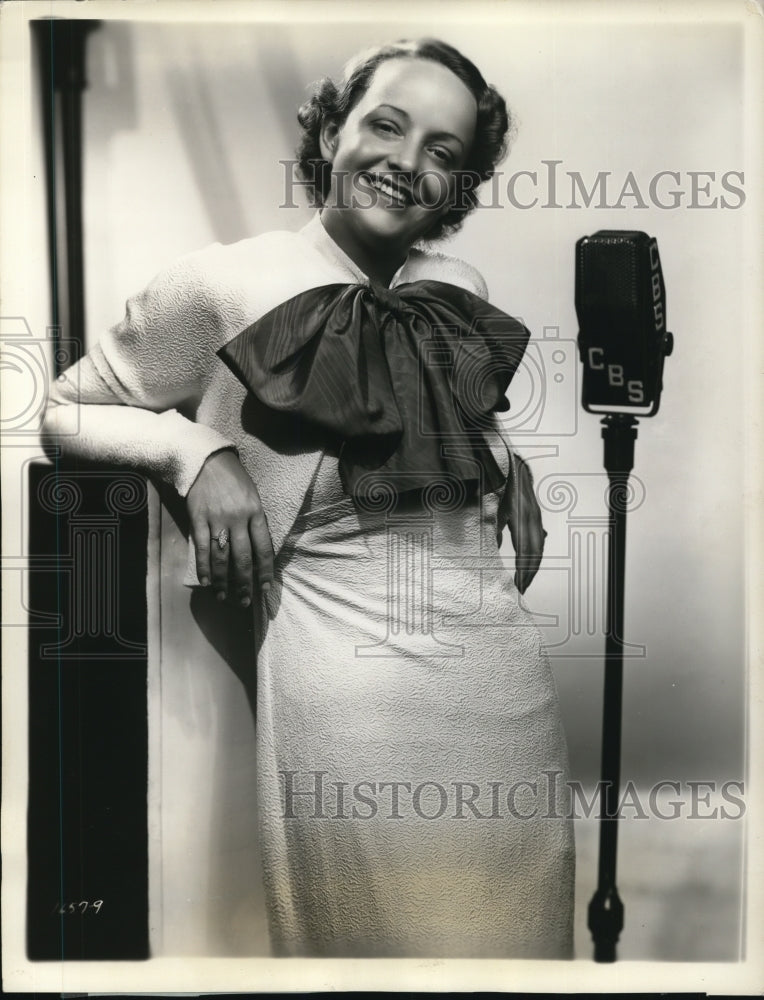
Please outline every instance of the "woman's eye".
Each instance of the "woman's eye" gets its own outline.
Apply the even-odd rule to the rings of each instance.
[[[431,149],[431,153],[438,159],[445,163],[450,163],[453,158],[451,151],[442,147],[435,147]]]
[[[375,128],[387,134],[396,134],[397,130],[396,126],[389,122],[379,121],[375,123]]]

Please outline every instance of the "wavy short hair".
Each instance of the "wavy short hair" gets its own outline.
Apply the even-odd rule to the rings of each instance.
[[[464,185],[459,201],[440,217],[425,238],[427,242],[453,234],[462,226],[465,217],[478,206],[476,187],[494,174],[496,166],[506,155],[514,125],[504,100],[494,87],[487,84],[477,67],[454,47],[434,38],[403,40],[364,51],[349,61],[339,86],[326,76],[317,83],[311,96],[299,109],[297,117],[303,132],[297,148],[298,173],[306,184],[312,206],[322,207],[331,185],[331,165],[321,154],[319,139],[323,124],[329,119],[341,127],[353,108],[367,91],[377,67],[384,61],[404,57],[434,61],[452,71],[468,88],[476,100],[477,115],[474,141],[466,159],[463,172],[473,175],[469,183]]]

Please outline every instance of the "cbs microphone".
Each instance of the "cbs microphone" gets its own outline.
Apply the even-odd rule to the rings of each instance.
[[[579,325],[578,347],[584,368],[582,406],[589,412],[631,412],[645,417],[657,413],[662,387],[663,361],[673,350],[673,337],[666,329],[666,296],[657,240],[642,232],[603,230],[579,240],[576,245],[576,281],[575,302]]]
[[[615,962],[616,947],[624,922],[624,908],[616,887],[616,869],[620,771],[623,670],[624,595],[628,478],[633,466],[638,416],[651,416],[658,412],[662,388],[664,360],[673,350],[673,335],[666,330],[666,295],[657,241],[641,231],[601,230],[576,242],[575,305],[579,323],[578,346],[583,367],[582,404],[587,412],[603,414],[604,463],[608,478],[609,538],[601,765],[601,786],[605,791],[604,809],[601,813],[597,888],[588,906],[588,926],[594,942],[594,957],[597,962]]]

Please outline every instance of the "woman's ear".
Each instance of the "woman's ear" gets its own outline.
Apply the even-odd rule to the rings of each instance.
[[[322,124],[319,135],[319,145],[322,157],[329,162],[333,162],[337,144],[339,140],[339,127],[333,120],[329,119]]]

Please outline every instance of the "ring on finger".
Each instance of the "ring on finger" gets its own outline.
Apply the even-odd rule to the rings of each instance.
[[[230,535],[227,528],[222,528],[215,537],[219,548],[221,551],[225,550],[228,544]]]

